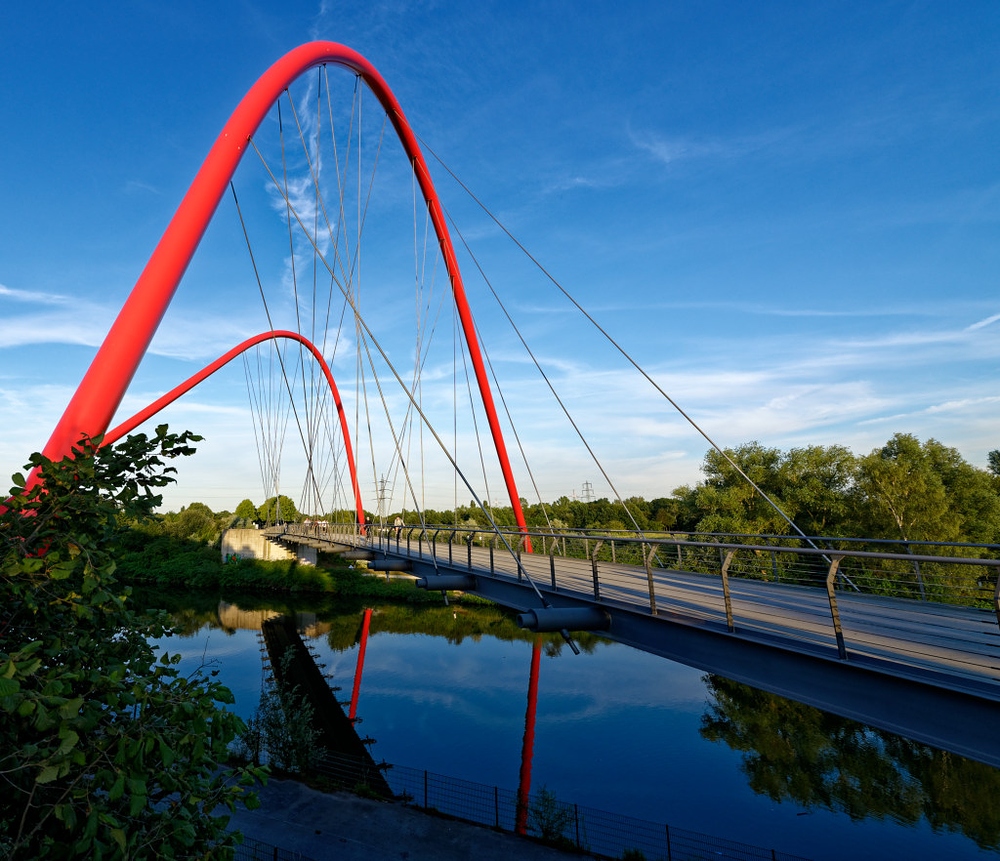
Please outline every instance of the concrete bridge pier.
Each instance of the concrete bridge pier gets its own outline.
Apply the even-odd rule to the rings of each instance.
[[[221,544],[221,552],[223,560],[228,560],[234,556],[265,561],[279,561],[295,559],[302,565],[315,565],[317,561],[317,547],[301,543],[293,543],[269,539],[263,532],[257,529],[230,529],[223,533]]]

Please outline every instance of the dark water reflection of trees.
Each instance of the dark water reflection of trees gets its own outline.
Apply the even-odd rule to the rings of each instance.
[[[1000,849],[1000,770],[710,674],[704,678],[713,701],[702,718],[701,735],[709,741],[724,743],[743,754],[742,769],[752,790],[777,802],[791,801],[807,808],[824,808],[847,814],[853,819],[891,819],[911,825],[925,818],[934,830],[959,831],[983,848]]]

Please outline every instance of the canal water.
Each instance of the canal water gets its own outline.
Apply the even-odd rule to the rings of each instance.
[[[579,656],[555,636],[541,642],[534,744],[531,760],[532,790],[548,789],[562,800],[816,859],[964,859],[997,857],[1000,837],[1000,771],[607,641],[583,637]],[[373,606],[357,707],[359,735],[375,739],[371,749],[374,759],[513,790],[519,781],[534,636],[518,630],[508,615],[493,606]],[[184,632],[161,643],[167,651],[181,654],[186,671],[207,663],[234,692],[237,712],[249,718],[258,704],[263,676],[261,621],[272,614],[294,614],[303,637],[346,701],[351,698],[365,607],[322,600],[298,605],[230,595],[225,599],[140,596],[147,604],[169,608]]]

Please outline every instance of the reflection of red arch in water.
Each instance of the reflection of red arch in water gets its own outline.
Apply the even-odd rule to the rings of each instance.
[[[309,68],[326,64],[342,65],[361,77],[380,101],[394,127],[412,165],[436,233],[453,288],[453,294],[515,518],[522,531],[527,530],[459,268],[442,209],[420,147],[393,93],[375,67],[356,51],[332,42],[311,42],[294,49],[265,71],[239,104],[215,142],[46,445],[43,454],[57,461],[68,454],[84,433],[95,437],[107,429],[225,190],[254,133],[273,104],[290,83]]]
[[[332,373],[321,352],[305,337],[295,332],[277,330],[262,333],[247,339],[151,404],[105,434],[102,445],[111,444],[127,434],[168,405],[206,379],[246,350],[268,340],[287,339],[296,341],[307,348],[321,366],[334,400],[344,440],[346,458],[348,463],[359,525],[364,528],[365,520],[346,414]]]

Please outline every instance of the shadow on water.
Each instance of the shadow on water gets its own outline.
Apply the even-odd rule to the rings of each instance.
[[[701,735],[712,742],[723,742],[742,755],[742,769],[752,790],[777,802],[790,801],[807,808],[823,808],[848,815],[852,820],[889,819],[911,826],[925,818],[935,831],[960,832],[984,849],[1000,849],[1000,770],[720,677],[710,674],[704,678],[713,699],[701,721]]]
[[[296,691],[310,707],[308,712],[316,734],[315,739],[317,745],[330,753],[347,757],[356,764],[347,776],[349,785],[366,785],[371,793],[390,799],[393,793],[370,753],[367,746],[356,731],[354,722],[344,711],[299,635],[295,618],[285,615],[265,620],[262,625],[263,638],[278,689],[283,692]]]

